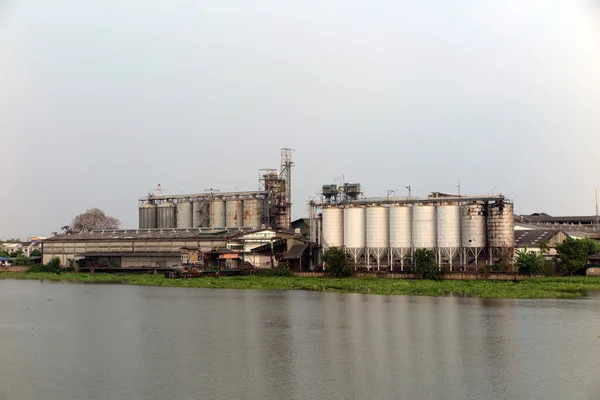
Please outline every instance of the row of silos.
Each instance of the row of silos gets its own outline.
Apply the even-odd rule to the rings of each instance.
[[[482,203],[462,204],[457,203],[401,205],[386,206],[382,205],[346,207],[330,206],[322,209],[322,242],[324,247],[344,246],[356,259],[364,252],[379,259],[387,248],[398,257],[403,257],[410,249],[417,248],[440,249],[448,258],[452,258],[460,248],[477,248],[510,246],[514,245],[513,232],[514,227],[513,204],[504,202],[487,204]]]
[[[259,228],[261,224],[261,218],[263,214],[263,204],[261,199],[255,197],[242,200],[237,198],[231,199],[217,199],[210,201],[198,201],[182,200],[176,203],[167,201],[158,205],[153,202],[148,202],[139,207],[139,229],[165,228],[222,227],[250,227]]]

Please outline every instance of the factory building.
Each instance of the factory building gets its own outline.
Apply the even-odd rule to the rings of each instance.
[[[259,174],[259,190],[253,191],[224,193],[211,189],[203,193],[174,195],[151,193],[146,197],[139,199],[139,229],[177,229],[205,227],[218,228],[254,228],[269,227],[280,230],[291,228],[291,172],[293,164],[291,157],[291,149],[283,148],[281,152],[281,165],[279,171],[273,169],[261,170]]]
[[[433,251],[439,264],[447,266],[452,270],[454,266],[478,265],[484,263],[496,263],[506,256],[512,258],[514,251],[514,204],[503,196],[457,196],[434,193],[426,198],[363,198],[359,184],[346,184],[339,188],[334,185],[323,185],[323,201],[311,203],[310,225],[315,227],[311,232],[311,241],[317,242],[325,249],[332,247],[343,247],[357,266],[374,267],[378,269],[401,270],[408,264],[415,249],[429,249]]]

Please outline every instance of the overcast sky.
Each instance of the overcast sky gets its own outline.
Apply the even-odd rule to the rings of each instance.
[[[279,167],[280,147],[294,148],[293,218],[306,216],[306,202],[324,184],[344,175],[346,182],[360,182],[368,196],[385,196],[388,188],[403,196],[410,184],[413,195],[424,196],[433,191],[455,191],[460,179],[463,194],[503,193],[514,199],[517,213],[594,214],[594,190],[600,186],[600,0],[464,0],[458,3],[441,0],[271,0],[173,0],[165,1],[143,0],[0,0],[0,160],[2,187],[0,194],[0,238],[48,235],[88,208],[99,207],[122,221],[124,229],[138,227],[137,199],[159,183],[170,193],[257,189],[258,168]]]

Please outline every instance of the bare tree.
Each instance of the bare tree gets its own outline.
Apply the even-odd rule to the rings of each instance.
[[[85,232],[103,229],[118,229],[120,225],[120,221],[113,217],[105,215],[104,211],[98,208],[87,209],[87,212],[77,215],[74,219],[68,229],[63,228],[67,233]]]

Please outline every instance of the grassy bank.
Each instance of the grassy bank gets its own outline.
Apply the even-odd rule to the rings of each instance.
[[[284,277],[262,277],[254,276],[186,279],[167,279],[161,275],[133,275],[95,274],[92,278],[89,274],[65,273],[58,275],[51,273],[0,273],[0,279],[25,279],[91,283],[122,283],[143,286],[246,289],[281,290],[308,290],[329,292],[362,293],[392,295],[415,295],[442,296],[450,294],[461,296],[488,298],[573,298],[582,297],[588,290],[600,290],[600,278],[575,277],[571,278],[541,278],[522,281],[518,283],[499,281],[436,281],[369,278],[350,278],[340,279]]]

